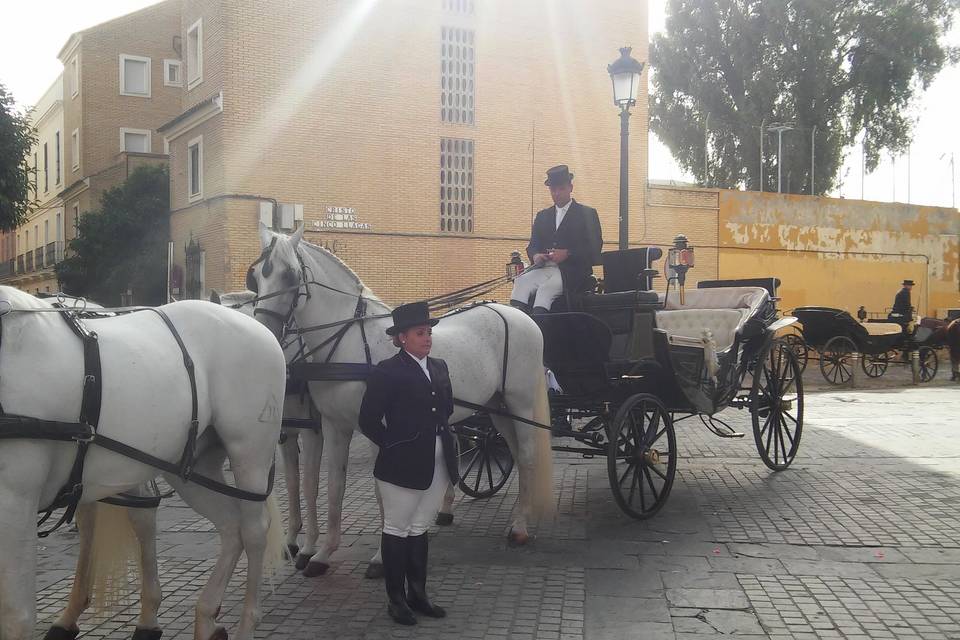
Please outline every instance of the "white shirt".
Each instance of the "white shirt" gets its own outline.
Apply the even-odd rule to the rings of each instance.
[[[429,381],[433,382],[428,369],[427,362],[427,358],[420,359],[413,355],[409,352],[405,350],[408,355],[418,363]]]
[[[570,199],[564,207],[556,206],[556,225],[555,229],[558,229],[566,213],[574,200]]]

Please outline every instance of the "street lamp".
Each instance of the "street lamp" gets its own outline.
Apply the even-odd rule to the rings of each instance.
[[[775,131],[778,135],[778,187],[777,192],[781,193],[781,186],[782,174],[781,170],[782,164],[782,132],[792,130],[796,127],[791,123],[773,123],[767,127],[767,131]]]
[[[620,51],[621,56],[607,67],[612,82],[615,105],[620,108],[621,131],[620,169],[619,249],[624,250],[628,248],[628,148],[630,107],[635,104],[644,64],[630,57],[631,47],[622,47]]]
[[[949,155],[950,161],[951,175],[952,197],[952,207],[956,209],[955,190],[955,178],[954,153],[950,151]],[[945,153],[940,156],[939,160],[944,160],[948,154]]]

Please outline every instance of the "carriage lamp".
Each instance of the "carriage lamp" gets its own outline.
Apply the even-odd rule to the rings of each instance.
[[[520,275],[525,269],[525,265],[521,258],[521,255],[519,251],[512,251],[510,261],[506,265],[506,275],[508,279],[514,279]]]
[[[688,239],[682,234],[675,237],[673,247],[668,250],[667,263],[668,267],[677,281],[680,304],[685,304],[684,295],[685,276],[687,271],[695,265],[694,248],[688,245]]]

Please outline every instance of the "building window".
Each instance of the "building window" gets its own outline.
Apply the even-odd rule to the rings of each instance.
[[[188,90],[193,88],[202,82],[202,74],[203,54],[202,47],[203,43],[202,34],[202,20],[198,20],[187,30],[187,86]]]
[[[59,185],[62,179],[61,172],[61,146],[60,131],[55,131],[55,156],[56,178],[55,184]]]
[[[144,97],[151,97],[151,58],[122,54],[119,57],[120,65],[120,95]]]
[[[44,191],[45,193],[49,191],[49,174],[48,151],[48,146],[46,142],[43,145],[43,162],[44,184]]]
[[[80,220],[80,212],[79,203],[77,202],[73,204],[72,210],[74,222],[74,226],[75,230],[78,229]]]
[[[443,27],[441,43],[441,118],[443,122],[459,124],[474,124],[475,56],[474,43],[474,31],[467,29]]]
[[[469,140],[442,138],[440,146],[440,231],[459,232],[473,232],[473,218],[474,158],[474,142]]]
[[[203,195],[203,160],[202,135],[189,141],[188,145],[187,164],[188,188],[188,200],[192,202],[202,199]]]
[[[181,74],[182,70],[182,66],[179,60],[166,59],[163,61],[164,65],[164,86],[182,86],[182,78]]]
[[[184,299],[200,299],[204,297],[205,283],[205,252],[197,241],[191,237],[189,242],[185,247],[185,284]]]
[[[471,15],[475,13],[475,0],[442,0],[442,8],[446,11]]]
[[[71,139],[72,147],[71,151],[72,161],[72,170],[78,170],[80,165],[80,142],[79,129],[74,129],[71,135]]]
[[[79,70],[80,72],[78,57],[74,55],[69,64],[70,73],[69,74],[72,94],[71,95],[73,99],[79,94],[80,88],[80,77]]]
[[[127,128],[120,128],[121,150],[126,152],[151,153],[151,132],[147,130]]]

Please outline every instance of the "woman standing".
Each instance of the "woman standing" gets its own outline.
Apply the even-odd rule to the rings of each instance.
[[[430,318],[427,302],[418,302],[397,307],[392,313],[394,325],[385,331],[401,349],[396,355],[379,363],[372,371],[360,409],[359,420],[361,431],[380,448],[373,473],[385,508],[381,547],[389,614],[396,622],[406,625],[417,624],[412,611],[440,619],[446,615],[442,608],[431,603],[426,591],[428,546],[427,531],[439,511],[448,483],[458,481],[454,441],[447,422],[453,411],[453,394],[446,363],[442,360],[428,357],[432,346],[432,329],[439,321]]]

